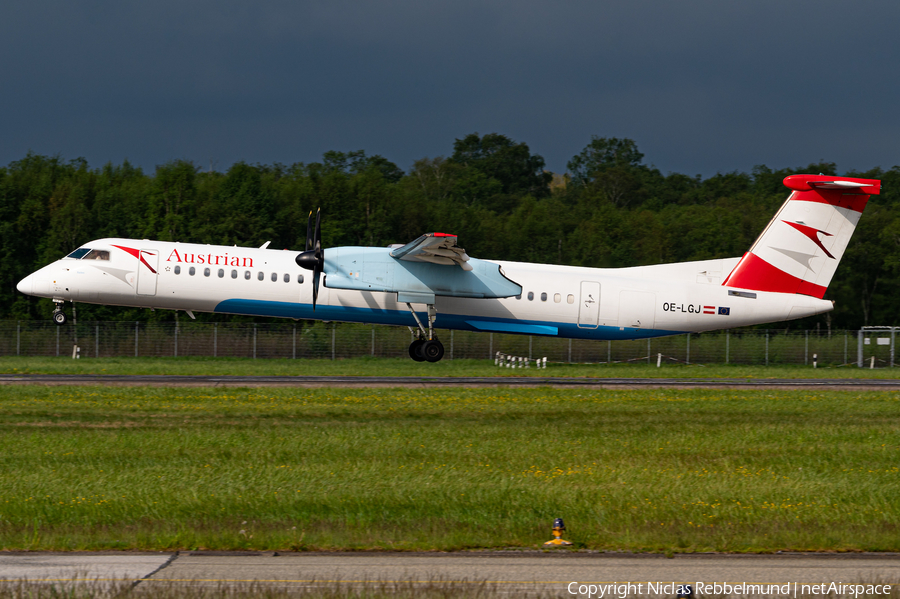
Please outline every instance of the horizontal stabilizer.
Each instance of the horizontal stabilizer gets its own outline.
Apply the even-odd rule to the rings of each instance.
[[[828,176],[824,175],[793,175],[785,178],[783,183],[789,188],[796,191],[807,191],[815,189],[850,190],[857,190],[861,193],[868,195],[880,195],[881,182],[878,180]]]

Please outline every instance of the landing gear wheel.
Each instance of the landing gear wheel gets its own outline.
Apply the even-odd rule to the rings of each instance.
[[[426,341],[422,347],[422,352],[426,360],[433,363],[441,360],[444,354],[444,348],[441,342],[437,338],[429,341]]]
[[[426,357],[423,353],[423,344],[425,344],[425,340],[417,339],[410,344],[409,349],[409,356],[415,361],[420,362],[425,361]]]
[[[54,311],[52,318],[56,325],[60,326],[65,325],[67,321],[67,317],[65,313],[61,311]]]

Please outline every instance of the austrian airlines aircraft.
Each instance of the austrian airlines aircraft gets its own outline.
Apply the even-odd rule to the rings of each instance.
[[[880,180],[794,174],[783,181],[793,192],[744,257],[625,268],[603,269],[472,259],[458,246],[456,235],[429,233],[409,243],[385,248],[357,247],[320,248],[320,214],[308,223],[306,249],[303,253],[260,249],[127,239],[98,239],[26,277],[17,285],[20,292],[56,301],[55,322],[63,325],[67,318],[61,307],[65,301],[164,309],[218,313],[410,326],[416,337],[408,349],[413,360],[437,362],[445,353],[434,328],[592,339],[638,339],[735,327],[800,318],[833,310],[833,302],[822,299],[870,195],[880,193]]]

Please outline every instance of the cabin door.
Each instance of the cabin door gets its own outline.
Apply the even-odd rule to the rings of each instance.
[[[136,293],[139,295],[151,296],[156,294],[158,275],[158,251],[154,250],[140,250],[140,257],[138,266],[137,285]]]
[[[597,328],[599,324],[600,290],[600,283],[592,281],[583,281],[581,284],[580,299],[580,303],[578,315],[578,328]]]

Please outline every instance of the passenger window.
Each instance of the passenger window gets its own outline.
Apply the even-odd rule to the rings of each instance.
[[[204,269],[204,275],[205,277],[209,277],[211,273],[210,267],[209,269],[208,267]]]
[[[251,272],[248,270],[249,271],[245,271],[244,276],[245,280],[250,280],[251,276]]]
[[[546,292],[542,292],[540,297],[542,302],[546,302],[548,297],[548,296]]]
[[[534,297],[534,293],[532,292],[528,292],[527,297],[527,298],[529,301],[533,301]]]
[[[298,283],[301,284],[304,282],[304,278],[303,274],[298,274],[297,280],[298,278]]]
[[[236,279],[238,276],[238,271],[233,269],[231,272],[231,277],[232,279]]]
[[[219,278],[223,278],[225,274],[225,273],[224,269],[218,269],[218,273],[217,273]]]
[[[517,300],[521,300],[522,296],[521,292],[520,294],[516,295],[515,298]]]
[[[91,251],[89,248],[79,248],[68,255],[67,258],[79,259],[81,258]]]
[[[188,270],[190,276],[194,276],[196,272],[195,266],[194,268],[193,266],[189,268],[189,272]]]
[[[290,275],[287,273],[285,273],[283,277],[283,281],[286,283],[290,282]]]
[[[105,250],[92,250],[82,259],[105,260],[109,261],[110,257],[109,251]]]
[[[273,282],[277,282],[278,277],[277,273],[273,272],[271,275],[271,281]]]
[[[180,265],[176,265],[174,268],[174,274],[179,275],[181,271],[181,269]]]
[[[560,303],[561,301],[561,294],[557,293],[555,294],[554,295],[554,302],[556,303]]]
[[[567,297],[567,303],[569,304],[573,304],[574,302],[574,295],[570,294]]]
[[[260,271],[258,274],[258,277],[257,277],[259,281],[263,281],[265,277],[264,272]]]

